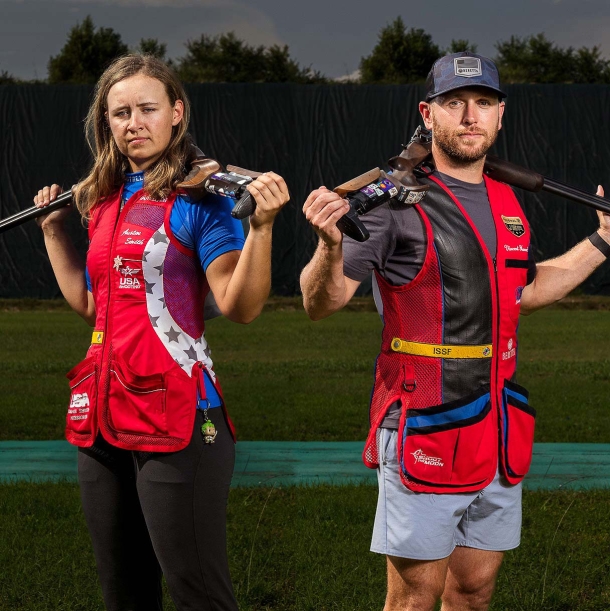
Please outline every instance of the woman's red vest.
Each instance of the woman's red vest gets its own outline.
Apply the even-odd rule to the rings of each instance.
[[[370,430],[363,456],[366,465],[374,469],[378,466],[377,430],[391,404],[398,400],[403,404],[398,434],[398,455],[402,482],[412,491],[440,493],[476,491],[483,488],[494,479],[500,457],[501,471],[510,483],[517,483],[526,475],[531,461],[535,412],[527,405],[528,392],[514,383],[517,355],[517,332],[521,294],[526,283],[530,232],[522,210],[510,187],[485,177],[486,184],[497,236],[497,254],[492,256],[466,212],[448,188],[434,177],[429,177],[430,191],[416,208],[422,219],[427,237],[425,260],[417,276],[404,286],[392,286],[377,273],[377,279],[383,304],[383,330],[381,352],[378,357],[370,409]]]
[[[86,359],[69,373],[71,396],[67,417],[66,436],[69,442],[82,447],[91,447],[99,431],[111,445],[130,450],[168,452],[183,449],[191,440],[198,397],[205,399],[204,375],[208,375],[221,395],[204,335],[204,301],[209,289],[204,273],[194,252],[181,245],[170,232],[169,217],[176,194],[163,201],[148,200],[143,191],[138,191],[120,208],[121,193],[102,201],[96,206],[89,228],[90,245],[87,260],[96,310],[95,330]]]

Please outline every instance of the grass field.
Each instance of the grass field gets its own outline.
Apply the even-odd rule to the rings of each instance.
[[[220,318],[209,321],[207,337],[231,414],[237,426],[239,438],[246,440],[364,440],[367,430],[367,408],[373,377],[373,366],[379,347],[381,324],[378,314],[368,311],[343,312],[319,323],[310,322],[302,310],[276,311],[267,312],[251,325],[241,326]],[[610,443],[610,361],[605,341],[610,329],[610,311],[558,310],[542,311],[522,320],[520,327],[519,381],[529,389],[531,403],[538,411],[536,442],[587,442]],[[0,311],[0,369],[4,374],[0,382],[0,440],[62,438],[67,396],[66,372],[82,359],[90,340],[90,328],[70,311]]]
[[[370,311],[345,312],[318,323],[310,323],[301,310],[271,311],[246,328],[219,319],[209,322],[208,338],[229,406],[241,439],[280,440],[362,440],[367,430],[367,405],[381,328],[378,316]],[[380,610],[385,586],[384,559],[367,552],[377,494],[373,486],[332,487],[232,489],[229,504],[230,563],[241,610],[331,611]],[[523,545],[507,555],[492,608],[496,611],[607,611],[610,607],[610,491],[586,492],[525,493]],[[102,609],[92,555],[75,484],[40,484],[0,484],[0,611],[26,610],[97,611]],[[605,347],[610,321],[609,311],[549,310],[521,320],[520,381],[531,390],[531,403],[538,409],[537,441],[610,442],[610,366]],[[61,439],[67,396],[65,373],[84,356],[91,331],[72,314],[59,308],[48,311],[0,311],[0,439]]]

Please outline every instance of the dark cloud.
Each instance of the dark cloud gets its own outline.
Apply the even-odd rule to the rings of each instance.
[[[370,52],[382,27],[401,14],[407,26],[425,28],[441,46],[448,46],[452,38],[465,38],[478,44],[480,53],[494,56],[496,41],[508,39],[512,35],[525,36],[542,32],[562,46],[600,45],[606,57],[610,56],[610,3],[605,0],[513,0],[509,3],[474,0],[437,0],[425,3],[406,2],[402,0],[309,0],[305,2],[288,2],[284,0],[23,0],[0,0],[0,68],[24,78],[45,77],[48,59],[61,48],[71,27],[90,14],[97,26],[111,27],[120,33],[127,44],[134,45],[143,37],[156,38],[167,43],[170,57],[183,55],[185,41],[202,33],[215,34],[232,30],[252,44],[288,44],[294,57],[303,65],[309,65],[331,76],[351,73],[358,67],[361,57]]]

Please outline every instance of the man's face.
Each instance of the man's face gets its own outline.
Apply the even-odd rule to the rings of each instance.
[[[420,109],[426,127],[433,130],[433,144],[452,161],[460,165],[468,165],[483,158],[495,141],[500,128],[504,109],[504,102],[500,102],[496,93],[486,88],[474,87],[454,90],[427,103],[422,101]]]

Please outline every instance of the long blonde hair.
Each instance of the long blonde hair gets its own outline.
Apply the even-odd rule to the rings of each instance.
[[[167,197],[185,175],[185,167],[190,151],[190,139],[187,133],[190,115],[190,105],[181,82],[169,67],[162,61],[151,55],[131,54],[117,59],[105,70],[95,88],[94,97],[85,121],[85,133],[88,144],[94,156],[94,162],[89,174],[75,187],[75,199],[78,210],[85,219],[90,218],[92,210],[98,201],[116,192],[124,182],[124,172],[129,171],[128,159],[118,150],[106,119],[108,94],[113,85],[127,78],[140,74],[159,80],[165,87],[171,106],[175,104],[176,100],[182,100],[184,104],[184,112],[182,120],[173,128],[169,144],[159,159],[145,172],[144,185],[147,195],[155,199],[162,199]]]

